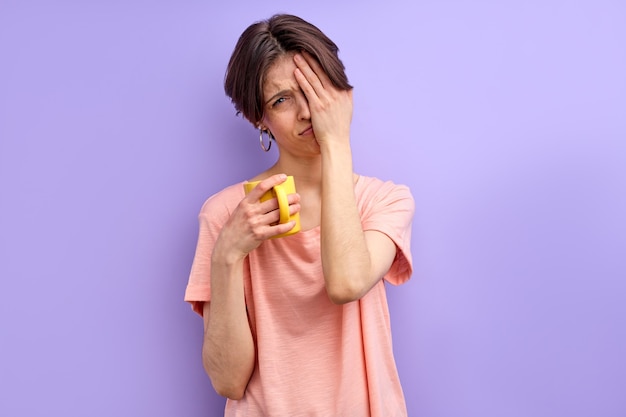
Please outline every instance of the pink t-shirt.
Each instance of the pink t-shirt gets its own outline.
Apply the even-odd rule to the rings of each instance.
[[[407,414],[404,398],[393,356],[389,314],[384,284],[382,280],[359,300],[338,306],[331,302],[325,290],[320,251],[320,226],[291,236],[265,241],[247,257],[244,267],[244,286],[250,324],[257,351],[255,367],[243,398],[227,401],[225,416],[318,417],[336,416],[349,417],[401,417]],[[355,192],[364,230],[377,230],[389,236],[398,246],[396,258],[384,279],[395,286],[408,280],[412,272],[410,247],[411,223],[414,211],[414,202],[408,187],[361,176],[355,184]],[[202,303],[210,300],[210,259],[213,246],[222,226],[244,196],[242,183],[229,187],[209,198],[199,214],[200,230],[197,248],[185,297],[197,313],[202,314]]]

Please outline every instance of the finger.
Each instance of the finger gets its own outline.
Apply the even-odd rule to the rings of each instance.
[[[277,174],[267,178],[263,180],[255,187],[251,190],[247,197],[250,201],[259,201],[261,197],[275,186],[284,182],[287,178],[287,174]]]
[[[318,65],[317,73],[306,59],[301,54],[297,54],[293,56],[297,67],[295,71],[295,76],[301,87],[306,94],[305,85],[310,85],[310,90],[314,91],[317,96],[321,96],[324,92],[326,86],[323,81],[324,77],[326,80],[326,84],[329,84],[327,77]],[[300,81],[307,81],[304,83]],[[313,61],[313,58],[309,58]]]
[[[300,55],[304,59],[302,64],[305,69],[307,65],[316,77],[317,77],[324,88],[332,87],[333,86],[332,82],[327,74],[322,67],[318,60],[309,53],[303,50]]]
[[[315,101],[319,101],[319,98],[314,88],[299,68],[296,68],[294,72],[295,79],[305,95],[308,102],[311,103]]]
[[[265,205],[265,203],[270,203],[269,202],[262,203],[260,207],[262,207],[259,214],[260,218],[259,224],[263,224],[268,225],[278,224],[280,220],[280,212],[278,208],[278,204]],[[298,200],[294,202],[290,202],[289,207],[289,216],[292,216],[297,213],[301,210],[301,206]],[[267,209],[267,207],[271,208],[267,211],[262,211]]]
[[[273,233],[269,236],[272,237],[289,231],[295,227],[296,223],[295,221],[291,221],[282,224],[278,224],[274,226],[271,226],[271,233]]]
[[[294,220],[281,224],[279,223],[280,215],[279,211],[277,209],[277,204],[273,205],[276,209],[263,214],[258,213],[249,219],[255,218],[250,224],[252,227],[250,230],[255,240],[260,241],[270,238],[282,233],[286,233],[294,227],[296,223]],[[291,200],[295,200],[294,203],[290,202],[289,211],[289,215],[292,216],[300,211],[301,207],[299,203],[299,196],[296,194],[291,194],[289,198]]]
[[[290,216],[292,216],[299,212],[301,209],[301,205],[298,203],[294,203],[296,204],[290,204],[290,211],[289,209]]]
[[[274,210],[277,210],[279,207],[278,198],[272,198],[270,199],[259,203],[258,208],[259,206],[259,212],[263,213],[267,213]],[[300,202],[300,195],[296,193],[288,194],[287,197],[288,204],[290,205],[296,204]]]

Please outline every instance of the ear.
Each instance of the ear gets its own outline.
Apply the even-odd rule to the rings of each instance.
[[[262,118],[254,123],[250,122],[257,128],[255,129],[259,129],[263,131],[267,131],[269,130],[264,124],[264,117],[262,117]]]

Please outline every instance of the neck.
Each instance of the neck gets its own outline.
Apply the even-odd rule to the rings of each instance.
[[[268,173],[272,174],[283,173],[294,176],[301,187],[312,188],[317,188],[321,187],[322,178],[321,157],[316,158],[304,158],[297,160],[286,160],[283,158],[279,158],[275,165],[268,170]]]

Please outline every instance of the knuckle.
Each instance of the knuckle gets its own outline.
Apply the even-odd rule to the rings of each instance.
[[[246,208],[248,209],[245,209],[243,215],[247,222],[253,224],[254,222],[255,214],[250,208]]]
[[[261,240],[264,238],[264,234],[262,233],[260,228],[254,228],[252,231],[252,233],[253,239],[257,240]]]

